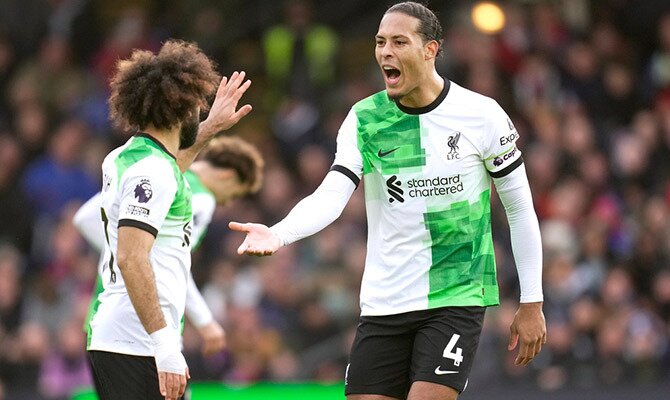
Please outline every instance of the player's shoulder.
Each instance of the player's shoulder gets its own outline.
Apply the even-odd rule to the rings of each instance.
[[[163,163],[176,164],[176,159],[158,142],[152,138],[145,136],[136,135],[130,139],[119,154],[119,158],[126,160],[129,162],[137,162],[146,158]]]
[[[386,90],[382,90],[367,97],[355,103],[352,108],[355,112],[359,112],[369,110],[376,110],[393,105],[393,101],[389,97]]]
[[[120,152],[122,151],[123,146],[121,146],[114,149],[107,154],[104,158],[102,163],[103,169],[104,167],[113,165]]]
[[[132,161],[128,168],[144,171],[171,178],[174,176],[175,163],[159,154],[154,152],[134,158],[132,154],[126,157]]]
[[[107,156],[103,164],[108,167],[113,166],[119,178],[137,176],[149,176],[154,177],[156,181],[174,181],[178,175],[181,175],[175,159],[159,147],[148,145],[142,140],[135,136],[125,144],[114,150]]]
[[[456,104],[465,108],[468,109],[484,112],[483,116],[487,116],[489,112],[494,111],[501,108],[500,107],[497,102],[492,98],[468,89],[459,85],[452,81],[450,85],[450,92],[447,98],[449,100],[444,104],[447,106]]]

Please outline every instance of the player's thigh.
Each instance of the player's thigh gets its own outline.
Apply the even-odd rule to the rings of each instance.
[[[459,393],[465,389],[478,344],[484,318],[485,308],[481,307],[446,307],[436,309],[417,332],[414,343],[411,378],[411,382],[428,382],[452,388]],[[416,399],[442,399],[442,397],[427,397],[423,396]],[[416,390],[418,396],[423,385],[419,385]]]
[[[404,399],[409,389],[410,382],[409,378],[413,345],[413,334],[404,322],[404,316],[386,316],[384,317],[362,317],[353,343],[345,376],[345,392],[348,400],[363,400]]]
[[[412,383],[407,399],[408,400],[455,400],[458,398],[459,392],[454,388],[431,382],[417,381]]]
[[[141,357],[101,351],[90,351],[89,354],[96,382],[96,388],[100,400],[160,400],[165,398],[160,393],[158,382],[158,377],[153,357]]]

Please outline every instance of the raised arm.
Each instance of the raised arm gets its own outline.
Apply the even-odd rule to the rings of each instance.
[[[186,171],[202,149],[214,138],[217,133],[227,130],[236,124],[242,118],[248,114],[252,109],[251,105],[247,104],[237,109],[238,103],[242,96],[251,85],[251,80],[245,80],[245,72],[234,72],[229,79],[223,77],[208,115],[206,119],[200,123],[196,142],[189,148],[180,150],[177,155],[177,162],[182,172]]]

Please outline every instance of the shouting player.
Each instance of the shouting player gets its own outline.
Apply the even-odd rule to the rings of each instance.
[[[442,29],[434,13],[423,5],[408,1],[391,6],[382,17],[375,39],[375,55],[387,89],[354,104],[339,131],[334,165],[314,193],[300,201],[282,221],[270,228],[260,224],[231,222],[230,228],[247,234],[237,253],[271,255],[281,247],[322,230],[339,216],[360,180],[364,179],[368,229],[367,255],[360,296],[361,316],[346,372],[345,387],[348,400],[373,400],[392,399],[453,400],[464,390],[477,347],[486,307],[499,304],[490,216],[491,180],[495,185],[509,221],[513,251],[520,279],[521,303],[511,326],[510,351],[520,342],[516,364],[526,365],[539,353],[546,337],[541,280],[542,255],[539,229],[521,153],[515,143],[519,135],[504,110],[493,100],[466,89],[437,74],[435,60],[442,50]]]

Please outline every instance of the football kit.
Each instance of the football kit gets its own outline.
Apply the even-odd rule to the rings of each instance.
[[[154,356],[154,348],[151,338],[142,325],[129,297],[116,261],[118,227],[129,226],[144,230],[154,235],[155,241],[150,253],[150,261],[154,274],[159,302],[168,327],[178,335],[185,305],[187,283],[191,262],[191,191],[174,158],[160,143],[148,135],[140,134],[133,137],[124,145],[111,152],[105,159],[102,166],[103,174],[100,214],[104,229],[105,241],[101,274],[103,290],[94,303],[87,349],[141,356]]]
[[[193,215],[192,224],[192,251],[196,250],[202,241],[216,206],[214,195],[204,186],[196,174],[189,170],[184,175],[192,191],[192,211]],[[98,193],[81,206],[74,216],[73,222],[80,232],[91,246],[100,252],[103,248],[105,243],[105,235],[100,217],[101,193]],[[212,314],[194,282],[191,273],[188,281],[185,314],[192,324],[197,327],[204,326],[213,320]],[[102,279],[102,272],[105,261],[101,256],[101,261],[98,266],[98,274],[84,328],[88,334],[90,327],[90,321],[93,315],[98,297],[104,289]]]
[[[519,275],[522,302],[542,301],[540,235],[521,154],[516,145],[518,132],[503,109],[493,100],[446,80],[439,97],[426,107],[408,108],[391,99],[382,91],[356,103],[343,122],[337,138],[337,151],[331,171],[313,194],[300,201],[283,220],[270,228],[284,246],[317,232],[337,218],[361,180],[364,184],[368,228],[367,253],[360,294],[361,316],[346,372],[346,394],[380,394],[404,399],[413,381],[435,382],[462,391],[465,387],[479,339],[485,308],[499,303],[490,211],[491,181],[495,184],[506,211],[510,226],[512,246]]]

